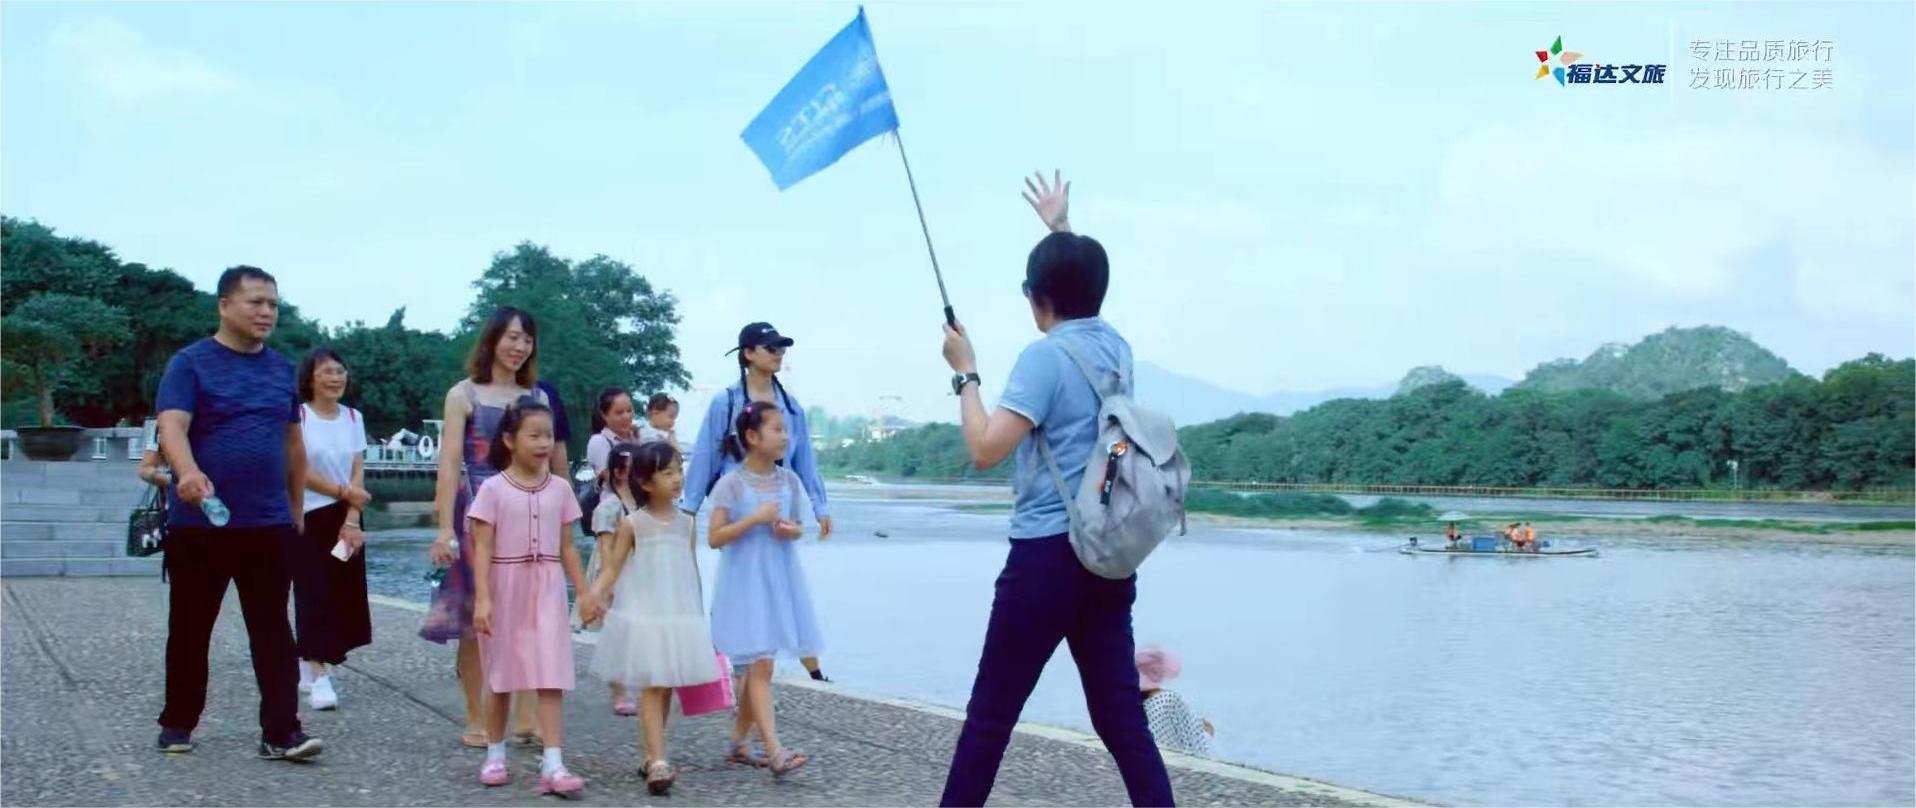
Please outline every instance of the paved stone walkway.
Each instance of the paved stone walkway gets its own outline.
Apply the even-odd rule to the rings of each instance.
[[[463,710],[449,649],[415,639],[419,613],[384,601],[373,608],[376,643],[356,653],[337,677],[344,706],[334,713],[301,712],[308,732],[325,740],[328,751],[309,765],[254,760],[257,700],[236,596],[230,594],[213,641],[209,703],[191,755],[167,756],[152,751],[162,694],[166,588],[156,579],[6,579],[0,611],[0,805],[516,805],[533,803],[539,753],[529,748],[512,751],[513,785],[487,790],[475,782],[481,752],[458,745]],[[670,743],[681,781],[667,800],[648,797],[639,774],[636,720],[613,717],[595,680],[581,676],[581,698],[568,699],[566,755],[569,766],[588,781],[588,804],[767,805],[930,805],[938,799],[959,724],[945,712],[835,693],[827,687],[781,681],[776,693],[781,735],[813,756],[810,766],[779,782],[764,772],[720,762],[730,723],[729,714],[675,721]],[[1066,731],[1020,731],[1010,748],[992,800],[995,805],[1114,805],[1126,802],[1118,773],[1100,747]],[[1174,756],[1172,778],[1179,801],[1187,805],[1395,805],[1394,800],[1308,781]],[[584,671],[592,646],[579,644],[579,667]]]

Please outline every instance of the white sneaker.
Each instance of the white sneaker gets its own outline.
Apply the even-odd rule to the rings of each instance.
[[[315,710],[328,711],[336,709],[338,705],[338,698],[330,676],[321,676],[316,679],[312,687],[309,697],[309,706]]]
[[[300,678],[298,692],[302,695],[308,694],[312,691],[315,678],[313,674],[311,666],[304,660],[298,660],[298,666]]]

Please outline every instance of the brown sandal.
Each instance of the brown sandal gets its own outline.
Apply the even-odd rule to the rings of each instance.
[[[473,748],[484,748],[488,746],[487,737],[483,730],[476,728],[469,728],[462,733],[461,742],[463,746]]]
[[[809,762],[809,758],[804,752],[788,747],[783,747],[777,753],[773,754],[768,766],[774,777],[782,777],[805,766]]]
[[[766,767],[768,763],[765,757],[753,751],[748,740],[742,739],[733,743],[726,758],[726,762],[760,768]]]

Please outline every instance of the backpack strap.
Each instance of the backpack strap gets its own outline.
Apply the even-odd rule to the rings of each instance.
[[[1071,533],[1075,533],[1081,523],[1081,518],[1075,499],[1066,488],[1065,481],[1056,462],[1048,440],[1041,429],[1034,429],[1033,436],[1038,444],[1039,452],[1047,468],[1061,499],[1066,506]]]
[[[1120,368],[1101,374],[1075,349],[1066,340],[1055,338],[1047,338],[1067,356],[1076,367],[1098,397],[1101,405],[1104,397],[1114,394],[1129,394],[1130,381]],[[1101,377],[1107,380],[1116,380],[1111,383],[1100,382]]]
[[[1076,532],[1081,522],[1081,517],[1074,497],[1067,489],[1064,478],[1057,464],[1046,433],[1041,425],[1034,425],[1033,438],[1037,444],[1039,453],[1066,508],[1072,532]],[[1101,406],[1106,395],[1123,389],[1124,379],[1121,373],[1111,373],[1106,376],[1117,376],[1117,384],[1108,386],[1098,381],[1098,375],[1089,362],[1063,339],[1048,336],[1047,340],[1064,353],[1091,387]]]

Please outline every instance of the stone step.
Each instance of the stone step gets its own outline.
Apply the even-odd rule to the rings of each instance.
[[[145,493],[144,486],[130,486],[106,488],[69,488],[50,486],[9,487],[0,492],[0,504],[11,505],[19,504],[34,505],[65,505],[126,503],[129,508],[137,505]]]
[[[101,540],[17,541],[10,538],[0,542],[0,559],[45,559],[114,558],[121,557],[124,541]]]
[[[18,522],[9,520],[0,524],[0,542],[32,541],[98,541],[123,540],[127,529],[124,521],[112,522],[70,523],[48,522]]]
[[[70,462],[52,463],[16,460],[0,463],[0,482],[10,486],[15,484],[66,483],[77,481],[122,479],[127,478],[137,479],[137,461],[117,459],[94,462]]]
[[[36,522],[66,524],[123,524],[137,503],[128,503],[120,506],[105,507],[70,505],[50,505],[28,504],[7,505],[0,509],[0,522],[7,524]]]
[[[49,576],[158,576],[161,566],[161,555],[141,558],[83,559],[38,558],[0,558],[0,577]]]

